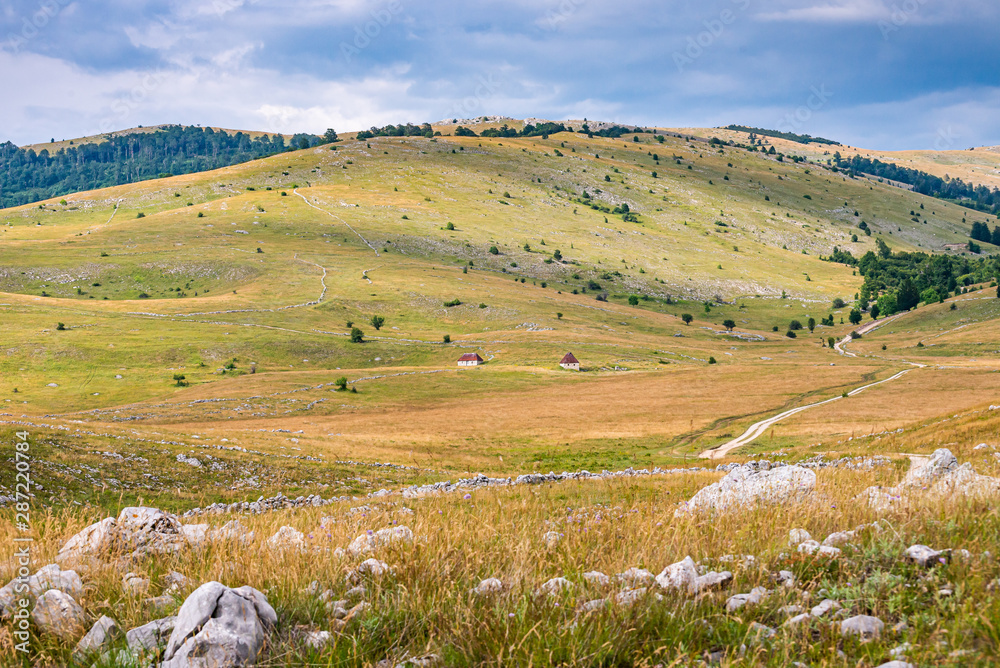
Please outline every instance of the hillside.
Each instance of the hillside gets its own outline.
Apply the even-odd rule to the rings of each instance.
[[[455,136],[458,123],[443,123],[426,136],[341,136],[342,141],[207,171],[119,185],[0,210],[0,302],[4,340],[0,385],[0,450],[13,466],[19,432],[30,441],[37,565],[48,564],[78,530],[137,505],[189,517],[155,516],[176,553],[118,564],[108,557],[141,534],[110,537],[85,575],[87,627],[105,613],[129,629],[173,614],[199,584],[251,585],[265,593],[280,622],[263,646],[270,665],[366,665],[436,654],[444,664],[682,665],[703,657],[727,665],[876,664],[903,641],[920,646],[913,659],[942,665],[959,649],[978,659],[998,655],[986,584],[999,575],[983,553],[998,549],[987,497],[916,496],[907,508],[856,502],[872,485],[905,485],[904,471],[945,446],[984,475],[995,476],[1000,319],[996,258],[965,251],[972,225],[986,215],[873,180],[698,139],[717,130],[628,132],[615,138],[564,132],[527,136]],[[800,464],[815,474],[808,499],[772,510],[754,507],[715,522],[684,515],[682,503],[723,476],[706,457],[748,431],[755,432],[722,460],[725,468],[759,458],[736,476]],[[632,568],[730,572],[730,578],[683,595],[635,570],[621,578],[628,590],[584,578],[589,571],[626,574]],[[783,625],[790,604],[809,610],[829,597],[847,612],[759,646],[751,635]],[[904,558],[917,543],[970,550],[969,559],[925,573]],[[788,536],[797,527],[822,537],[847,530],[841,561],[814,559]],[[872,644],[840,639],[839,622],[866,613],[898,628]],[[36,665],[65,665],[76,643],[44,636],[31,648]],[[363,550],[342,552],[360,535],[403,525],[413,534]],[[530,122],[499,119],[462,126],[478,134],[522,134]],[[728,608],[728,599],[759,586],[775,594],[749,614]],[[861,311],[908,294],[920,304],[911,311]],[[490,576],[501,580],[496,600],[468,592]],[[371,555],[396,568],[381,575],[354,570]],[[304,632],[333,633],[316,651],[304,649]],[[567,351],[582,361],[581,373],[558,367]],[[479,368],[456,367],[466,352],[483,357]],[[175,588],[163,580],[173,569],[192,580]],[[956,613],[959,606],[983,609],[987,622]],[[18,533],[8,505],[0,536]],[[4,478],[0,495],[13,499],[16,489]],[[4,561],[0,580],[17,572]]]

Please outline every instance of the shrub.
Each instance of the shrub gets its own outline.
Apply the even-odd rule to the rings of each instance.
[[[173,379],[177,387],[184,387],[190,385],[186,381],[186,376],[182,374],[174,374]]]
[[[723,321],[723,325],[728,331],[732,331],[735,329],[736,325],[735,321],[731,319],[727,319]]]
[[[66,330],[66,327],[64,323],[60,322],[57,325],[56,330],[58,331],[62,331]]]
[[[682,314],[681,318],[683,322],[687,325],[690,325],[693,320],[693,315],[688,313],[684,313],[686,314]]]
[[[140,219],[145,217],[145,213],[141,212],[138,212],[136,216],[137,219]]]
[[[708,364],[713,365],[717,364],[717,360],[713,357],[710,357],[708,361]]]
[[[636,295],[630,295],[628,299],[628,302],[630,306],[638,306],[639,304],[639,297]]]
[[[797,338],[797,333],[796,335],[795,331],[789,330],[790,331],[786,332],[786,337],[793,339]]]
[[[350,336],[352,343],[364,343],[364,333],[358,327],[353,327]]]
[[[141,292],[138,296],[139,299],[149,299],[150,295],[145,292]]]
[[[840,298],[836,298],[833,302],[833,308],[836,309],[840,309],[845,308],[846,304],[844,300]]]
[[[453,300],[448,302],[444,302],[444,306],[448,308],[459,306],[463,303],[457,298]]]
[[[450,335],[446,334],[443,338],[443,342],[446,344],[450,344],[451,343],[451,339]]]
[[[454,223],[450,222],[446,224],[445,229],[449,231],[451,231],[455,230],[455,228]]]
[[[789,330],[794,332],[795,331],[802,331],[803,327],[800,321],[796,320],[792,320],[789,326]]]
[[[494,245],[490,247],[488,252],[493,255],[499,255],[499,249]]]
[[[370,324],[378,331],[380,330],[385,323],[385,318],[381,316],[377,315],[373,315],[370,320]]]
[[[335,381],[335,385],[338,391],[346,391],[347,387],[348,379],[345,377],[340,377]]]

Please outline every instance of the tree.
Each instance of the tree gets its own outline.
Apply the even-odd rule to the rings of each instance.
[[[693,315],[687,313],[683,314],[682,314],[681,318],[686,325],[690,325],[693,320]]]
[[[335,381],[335,385],[338,391],[346,391],[347,389],[348,379],[345,377],[340,377]]]
[[[853,309],[849,316],[849,320],[852,325],[856,325],[860,324],[862,320],[862,316],[861,311],[857,309]]]
[[[994,245],[1000,246],[1000,225],[996,225],[991,235],[990,243]]]
[[[877,320],[880,314],[880,310],[878,304],[876,304],[871,307],[870,312],[871,316],[873,320]]]
[[[634,307],[639,305],[639,297],[635,295],[630,295],[628,299],[628,301],[629,305]]]
[[[731,332],[735,329],[736,325],[735,321],[731,319],[727,319],[723,321],[723,325],[727,330]]]
[[[450,344],[451,343],[451,339],[450,335],[445,334],[443,338],[443,342],[446,344]]]
[[[891,249],[881,238],[876,240],[877,253],[880,259],[887,259],[891,257],[892,253]]]
[[[375,328],[376,331],[379,331],[385,323],[385,318],[381,316],[377,315],[373,315],[370,320],[371,325]]]
[[[817,324],[815,318],[811,317],[808,320],[807,325],[810,332],[811,333],[813,333]]]
[[[499,255],[499,250],[496,245],[494,245],[490,247],[488,252],[493,255]]]
[[[364,333],[359,328],[355,327],[351,329],[351,334],[350,336],[353,343],[364,343]]]
[[[836,342],[834,337],[828,337],[827,341],[830,349],[834,349],[835,347]]]
[[[323,136],[325,143],[335,143],[339,141],[338,135],[336,131],[332,128],[328,128]]]
[[[558,249],[557,248],[553,254],[553,259],[557,261],[562,261],[563,257],[560,250]]]
[[[913,283],[911,279],[907,276],[903,281],[896,296],[897,307],[899,311],[908,311],[918,305],[920,300],[920,295]]]
[[[717,360],[713,356],[709,358],[708,363],[708,364],[713,365],[717,364]]]
[[[799,331],[803,329],[801,322],[797,320],[792,320],[789,326],[790,331]]]
[[[62,331],[66,330],[66,327],[64,323],[60,322],[57,325],[56,330],[58,331]]]

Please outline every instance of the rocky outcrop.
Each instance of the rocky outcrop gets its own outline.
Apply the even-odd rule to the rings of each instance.
[[[907,473],[903,481],[894,487],[870,487],[858,497],[872,508],[881,511],[909,504],[915,495],[921,495],[933,499],[977,499],[993,497],[1000,494],[1000,479],[980,475],[973,470],[970,463],[960,464],[954,454],[946,449],[939,449],[926,461],[915,463]]]
[[[677,517],[692,512],[737,510],[760,504],[786,503],[803,500],[813,492],[816,482],[816,474],[811,470],[795,466],[788,466],[765,470],[758,470],[742,467],[733,470],[720,481],[702,489],[676,512]]]

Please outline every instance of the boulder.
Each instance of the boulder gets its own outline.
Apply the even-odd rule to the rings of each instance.
[[[81,597],[83,593],[83,582],[75,570],[62,570],[58,564],[51,564],[40,569],[27,579],[28,591],[29,598],[36,599],[44,593],[50,590],[58,590],[69,595],[75,599]],[[9,592],[12,598],[16,579],[3,588],[3,598]]]
[[[117,519],[112,533],[113,541],[111,551],[135,558],[154,555],[159,555],[172,553],[188,544],[181,530],[181,524],[175,516],[155,508],[139,507],[130,507],[122,510]]]
[[[254,665],[266,639],[266,633],[273,628],[277,616],[262,593],[249,587],[231,589],[217,582],[210,582],[201,586],[190,595],[181,607],[173,631],[167,643],[161,668],[225,668]]]
[[[821,618],[832,612],[835,612],[842,609],[842,605],[838,602],[831,599],[825,599],[819,604],[811,609],[810,613],[814,617]]]
[[[327,631],[308,631],[303,634],[302,638],[305,645],[312,649],[318,650],[324,648],[332,643],[332,635]]]
[[[952,452],[946,449],[937,449],[929,459],[911,467],[904,479],[901,486],[908,487],[918,487],[930,484],[942,476],[959,468],[958,460]]]
[[[583,574],[583,578],[586,583],[592,586],[601,587],[607,587],[610,583],[610,578],[603,573],[596,571],[591,571]]]
[[[726,608],[727,612],[733,612],[748,605],[755,605],[760,603],[769,593],[767,589],[762,587],[757,587],[747,594],[740,594],[730,597],[727,601]]]
[[[845,532],[836,532],[831,534],[823,541],[822,546],[839,547],[848,544],[854,538],[855,534],[851,531]]]
[[[543,535],[543,542],[546,548],[547,549],[551,550],[557,547],[563,536],[559,532],[553,531],[549,531]]]
[[[253,540],[255,533],[247,530],[237,518],[228,522],[219,529],[211,530],[208,535],[210,541],[215,542],[237,542],[244,545],[248,544]]]
[[[194,525],[189,524],[181,526],[181,533],[191,547],[199,548],[205,545],[209,538],[210,528],[209,524],[200,524]]]
[[[716,572],[712,571],[696,578],[694,588],[696,592],[700,593],[703,591],[711,589],[721,589],[728,585],[733,579],[733,574],[728,571]]]
[[[804,542],[812,540],[812,537],[809,532],[803,529],[792,529],[789,533],[789,546],[794,547],[803,543]]]
[[[697,593],[698,570],[692,558],[688,556],[682,561],[669,565],[655,578],[661,588],[671,590],[678,590],[689,593]]]
[[[136,596],[145,594],[149,591],[150,584],[150,580],[130,572],[123,577],[123,590],[126,594]]]
[[[484,597],[498,594],[502,592],[504,588],[502,581],[496,578],[488,578],[483,580],[474,588],[471,591],[474,595]]]
[[[40,596],[36,602],[30,616],[35,625],[44,633],[56,636],[64,640],[72,640],[78,638],[86,631],[87,625],[86,616],[82,608],[70,595],[58,590],[49,590]]]
[[[786,620],[782,625],[784,628],[795,629],[801,626],[809,624],[814,618],[808,613],[803,613]]]
[[[655,581],[655,576],[648,570],[632,567],[621,573],[616,576],[619,581],[627,584],[631,586],[640,585],[648,585]]]
[[[910,494],[919,491],[927,492],[931,497],[948,499],[962,497],[979,499],[1000,495],[1000,479],[977,474],[968,463],[959,465],[956,457],[947,449],[939,449],[926,461],[913,465],[901,483],[895,487],[870,487],[858,497],[866,501],[871,508],[884,511],[896,505],[906,504]]]
[[[78,663],[83,663],[89,658],[99,653],[122,636],[122,631],[116,622],[108,616],[102,616],[76,646],[72,658]]]
[[[863,615],[860,615],[844,620],[840,626],[842,636],[857,636],[863,641],[868,641],[878,638],[881,634],[884,628],[884,623],[879,619],[875,617]]]
[[[720,481],[704,488],[694,495],[675,515],[680,516],[688,512],[720,511],[740,509],[760,504],[785,503],[803,500],[814,491],[816,483],[816,474],[812,470],[797,466],[787,466],[769,470],[753,470],[741,467],[733,470]]]
[[[556,596],[565,591],[571,590],[574,586],[572,582],[562,577],[557,577],[549,580],[542,584],[538,591],[539,594],[544,594],[550,596]]]

